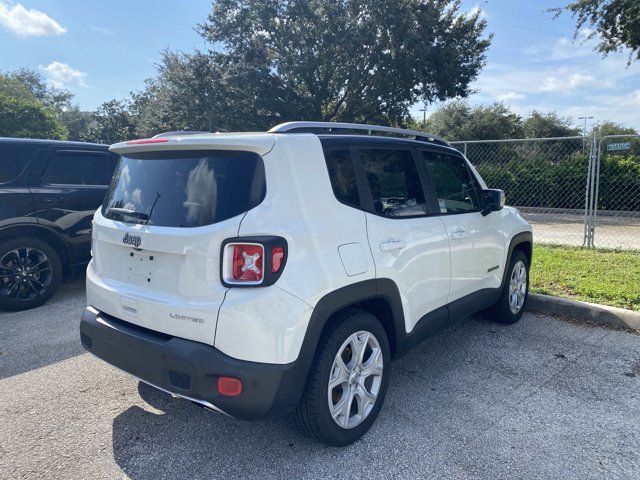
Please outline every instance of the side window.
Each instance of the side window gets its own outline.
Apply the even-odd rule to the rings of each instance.
[[[476,183],[470,173],[465,161],[459,157],[433,152],[422,152],[425,163],[435,189],[441,213],[446,214],[472,212],[480,209]]]
[[[33,151],[32,149],[24,148],[10,148],[4,149],[0,148],[0,184],[9,182],[17,178],[22,173]]]
[[[42,180],[42,184],[85,185],[109,185],[115,166],[116,159],[113,155],[87,152],[58,152],[51,157],[43,173]]]
[[[359,208],[360,204],[354,169],[351,156],[348,149],[340,149],[338,150],[333,150],[325,154],[327,166],[332,187],[334,194],[338,200],[349,205]]]
[[[380,149],[362,149],[359,154],[372,194],[375,212],[390,217],[399,217],[424,215],[428,213],[425,203],[424,193],[413,156],[412,151],[408,150]]]

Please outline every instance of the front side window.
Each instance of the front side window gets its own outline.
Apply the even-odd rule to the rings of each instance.
[[[379,214],[390,217],[420,216],[428,213],[425,203],[424,193],[411,150],[389,149],[362,149],[360,153],[360,159],[372,194],[374,211]]]
[[[44,170],[41,182],[45,185],[93,185],[104,186],[109,185],[115,165],[116,159],[113,155],[87,152],[58,152],[52,156]]]
[[[24,169],[33,151],[30,149],[7,148],[9,149],[0,149],[0,183],[7,183],[17,178]]]
[[[340,149],[328,152],[325,156],[330,179],[334,194],[339,201],[346,204],[358,207],[360,203],[357,185],[351,155],[349,149]]]
[[[441,153],[431,152],[422,152],[423,157],[426,167],[435,189],[441,213],[446,214],[465,213],[479,210],[478,192],[476,184],[470,173],[465,161],[459,157]]]
[[[210,151],[171,151],[149,152],[123,155],[118,163],[113,181],[103,203],[102,212],[105,217],[118,221],[170,227],[198,227],[223,221],[245,212],[261,203],[266,192],[264,166],[261,157],[256,153],[236,151]]]

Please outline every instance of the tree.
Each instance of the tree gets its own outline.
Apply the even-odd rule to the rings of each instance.
[[[235,130],[264,129],[266,125],[271,125],[277,118],[266,105],[274,100],[263,93],[263,77],[235,69],[218,56],[199,52],[188,54],[165,51],[159,64],[157,78],[148,80],[144,91],[134,93],[131,112],[136,124],[136,133],[140,136],[149,136],[166,130],[192,130],[215,131],[221,128]]]
[[[51,139],[66,139],[66,130],[57,120],[55,112],[51,109],[46,107],[33,98],[12,96],[0,90],[0,136],[13,137],[38,138]]]
[[[443,105],[428,117],[425,130],[431,133],[452,141],[459,140],[480,140],[518,138],[523,138],[523,126],[522,119],[501,103],[497,103],[487,106],[472,106],[467,100],[454,100]]]
[[[129,109],[129,105],[126,101],[111,100],[102,104],[93,114],[93,119],[88,131],[84,137],[84,140],[99,143],[110,144],[130,139],[135,138],[135,126]]]
[[[27,68],[22,68],[12,72],[0,73],[0,91],[16,99],[39,103],[45,108],[53,111],[57,119],[67,130],[66,137],[70,140],[81,140],[86,133],[92,113],[82,111],[72,101],[74,96],[69,90],[55,88],[48,86],[42,74]]]
[[[569,117],[559,117],[555,112],[541,113],[534,110],[531,115],[525,120],[523,126],[524,136],[527,138],[546,138],[576,136],[581,134],[580,129],[573,127],[573,120]]]
[[[633,128],[625,127],[620,124],[613,122],[609,121],[605,121],[599,123],[594,126],[593,131],[596,135],[596,136],[600,138],[604,136],[615,135],[637,135],[638,131]]]
[[[558,16],[565,11],[570,12],[577,22],[574,40],[584,27],[588,27],[594,30],[589,33],[588,38],[597,38],[599,42],[596,50],[605,56],[611,53],[619,51],[626,47],[630,49],[629,64],[633,58],[640,61],[640,2],[636,0],[575,0],[564,7],[559,7],[551,10]]]
[[[346,0],[338,1],[316,0],[220,0],[215,2],[206,22],[199,27],[200,34],[212,44],[211,59],[217,70],[214,80],[220,82],[220,93],[239,103],[240,110],[258,103],[254,110],[260,128],[268,128],[275,118],[280,121],[299,119],[375,122],[399,124],[407,118],[409,107],[418,101],[428,102],[470,94],[469,85],[477,76],[484,64],[491,37],[484,37],[486,25],[479,11],[471,14],[460,13],[460,0]],[[238,105],[228,102],[228,108],[235,109]]]

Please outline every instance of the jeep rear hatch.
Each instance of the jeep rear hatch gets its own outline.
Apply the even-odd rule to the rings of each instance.
[[[163,150],[123,152],[101,210],[94,217],[94,258],[88,273],[88,302],[100,310],[129,322],[171,335],[213,344],[218,309],[224,298],[225,288],[220,281],[220,251],[223,240],[236,236],[243,213],[256,206],[263,200],[265,193],[264,167],[261,156],[256,152],[232,150]]]

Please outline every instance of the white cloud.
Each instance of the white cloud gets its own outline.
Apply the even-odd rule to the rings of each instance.
[[[590,75],[579,73],[571,73],[557,76],[553,75],[545,77],[537,89],[537,92],[568,92],[581,87],[593,84],[595,83],[595,78]]]
[[[49,82],[55,87],[60,88],[67,87],[71,85],[75,85],[86,86],[85,79],[88,75],[86,73],[73,68],[68,64],[56,61],[54,61],[45,67],[41,65],[39,67],[45,74]]]
[[[526,98],[526,95],[514,91],[510,91],[502,94],[497,95],[496,98],[499,102],[513,100],[518,100]]]
[[[30,36],[59,35],[67,32],[67,28],[63,27],[55,20],[43,12],[33,9],[28,10],[19,3],[9,7],[5,2],[0,2],[0,24],[4,26],[14,33],[22,37]]]
[[[485,102],[509,100],[520,100],[529,94],[554,93],[561,93],[565,94],[598,84],[602,86],[612,83],[604,78],[597,79],[593,76],[585,73],[578,67],[569,67],[565,66],[556,68],[545,67],[539,68],[528,66],[520,66],[516,68],[511,65],[502,65],[494,64],[485,69],[472,87],[479,91],[475,96]]]
[[[478,13],[479,13],[479,18],[483,19],[487,19],[488,18],[488,14],[482,8],[479,4],[476,4],[469,12],[469,16],[473,16]]]

